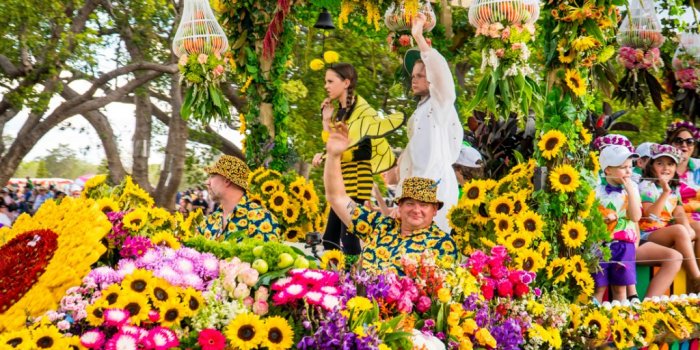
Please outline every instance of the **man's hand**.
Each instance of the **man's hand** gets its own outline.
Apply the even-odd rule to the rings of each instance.
[[[342,123],[333,123],[331,127],[328,140],[326,144],[326,152],[329,157],[333,156],[337,157],[341,157],[342,153],[346,150],[349,144],[348,129],[346,125]]]
[[[323,153],[316,153],[313,158],[312,163],[313,166],[316,167],[321,165],[323,161]]]
[[[417,39],[418,37],[422,37],[425,24],[426,24],[426,19],[427,21],[425,14],[419,11],[413,19],[413,21],[411,31],[413,37]]]

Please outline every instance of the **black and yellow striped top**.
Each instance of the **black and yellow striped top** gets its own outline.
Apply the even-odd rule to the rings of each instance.
[[[362,200],[370,199],[373,182],[372,175],[386,171],[395,165],[396,160],[388,141],[383,137],[401,127],[405,121],[404,114],[397,113],[381,118],[374,109],[360,96],[356,95],[355,102],[351,108],[351,114],[345,121],[348,127],[350,144],[347,150],[343,153],[341,163],[343,179],[348,196]],[[323,137],[324,142],[327,141],[328,135],[325,131]]]

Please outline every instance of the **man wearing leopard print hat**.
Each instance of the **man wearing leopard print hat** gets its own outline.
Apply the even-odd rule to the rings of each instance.
[[[279,229],[277,220],[268,210],[257,203],[249,201],[246,195],[248,187],[248,177],[249,169],[245,162],[236,157],[228,155],[222,155],[213,166],[204,168],[209,175],[207,182],[206,182],[210,198],[220,204],[220,208],[207,216],[197,229],[199,234],[211,239],[220,240],[233,240],[240,241],[246,238],[254,238],[266,241],[279,241]]]

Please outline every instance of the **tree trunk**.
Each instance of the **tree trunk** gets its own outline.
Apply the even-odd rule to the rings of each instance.
[[[133,138],[133,152],[132,157],[133,161],[132,170],[132,175],[134,182],[153,195],[153,187],[149,181],[148,161],[150,153],[152,122],[152,118],[150,98],[150,94],[144,89],[139,89],[134,98],[135,106],[135,128]]]
[[[452,20],[452,15],[450,1],[446,0],[441,0],[441,11],[440,20],[445,29],[445,37],[450,40],[454,34],[453,32],[452,25],[453,21]]]
[[[172,115],[170,118],[168,138],[167,144],[165,150],[165,157],[163,167],[160,174],[155,196],[156,205],[172,210],[175,210],[175,200],[177,191],[183,176],[185,165],[187,138],[188,140],[188,129],[186,123],[182,118],[180,114],[180,110],[182,102],[181,98],[182,94],[178,74],[174,74],[171,79],[171,95]]]

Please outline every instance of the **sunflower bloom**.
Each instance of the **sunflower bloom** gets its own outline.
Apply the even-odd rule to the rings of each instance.
[[[570,165],[566,164],[562,164],[564,165],[557,166],[552,172],[549,177],[552,187],[556,190],[560,192],[573,192],[579,187],[580,183],[579,178],[580,176],[576,169]]]
[[[183,305],[175,298],[170,298],[158,306],[160,317],[160,324],[165,327],[169,327],[180,324],[180,322],[188,313],[184,305]]]
[[[563,239],[565,245],[570,248],[576,248],[580,247],[585,240],[587,236],[587,230],[585,226],[580,222],[576,221],[569,221],[563,225],[561,231],[561,235]]]
[[[463,185],[463,194],[460,200],[460,204],[467,207],[470,207],[481,204],[486,198],[486,194],[485,183],[480,180],[474,180],[469,182],[468,182]]]
[[[226,328],[225,333],[226,337],[229,341],[232,348],[243,350],[249,350],[256,349],[265,339],[265,324],[260,320],[259,316],[251,313],[244,313],[238,315]]]
[[[293,331],[287,320],[279,316],[267,317],[265,323],[265,336],[262,345],[270,350],[283,350],[290,349],[293,345],[294,332]]]
[[[507,238],[505,242],[505,246],[509,252],[517,252],[518,255],[520,252],[529,247],[532,242],[532,238],[527,235],[523,233],[518,232],[512,234]]]
[[[603,315],[600,311],[596,310],[587,315],[583,322],[583,326],[593,331],[592,334],[596,334],[598,339],[602,340],[607,338],[609,331],[609,320],[607,316]]]
[[[106,214],[110,212],[116,212],[120,211],[119,203],[112,198],[110,197],[104,197],[102,198],[101,198],[96,201],[100,211],[101,211]]]
[[[599,41],[590,36],[583,36],[577,38],[572,41],[572,46],[576,51],[581,52],[594,48],[600,45]]]
[[[557,156],[561,148],[567,141],[567,137],[563,133],[558,130],[550,130],[544,134],[538,143],[538,147],[541,152],[543,157],[549,160]]]
[[[131,320],[135,325],[139,325],[143,321],[149,321],[148,314],[150,310],[149,299],[145,294],[130,292],[127,290],[119,299],[115,305],[119,308],[127,310],[129,312]]]
[[[529,210],[521,212],[517,219],[516,223],[520,231],[525,232],[533,236],[539,234],[542,230],[544,226],[544,222],[539,214]]]
[[[329,250],[324,253],[321,259],[320,265],[322,269],[333,270],[343,270],[345,267],[345,256],[341,251],[333,249],[335,250]]]
[[[285,210],[289,202],[289,198],[285,192],[278,191],[272,194],[269,199],[269,208],[274,211],[278,213],[284,213]]]
[[[148,217],[148,212],[144,209],[140,208],[130,212],[124,216],[122,220],[124,227],[132,231],[138,231],[146,225]]]
[[[582,79],[578,71],[574,69],[567,69],[565,76],[565,81],[567,85],[576,96],[581,96],[585,94],[587,90],[587,84]]]
[[[503,215],[499,215],[493,219],[494,224],[494,228],[496,232],[499,236],[504,236],[510,234],[513,229],[513,223],[512,219],[508,216]]]
[[[531,249],[521,249],[518,253],[515,259],[516,265],[518,269],[531,272],[536,272],[544,267],[544,261],[538,252]]]
[[[180,249],[180,243],[170,232],[164,231],[160,231],[151,237],[151,241],[152,241],[154,245],[158,246],[159,245],[166,246],[175,250]]]
[[[505,196],[500,197],[496,198],[489,203],[489,207],[488,211],[490,216],[495,218],[500,215],[511,215],[513,211],[513,207],[514,205],[513,201],[509,198]]]
[[[489,214],[485,204],[483,203],[479,205],[479,206],[472,217],[472,222],[477,225],[482,226],[487,224],[490,220]]]

